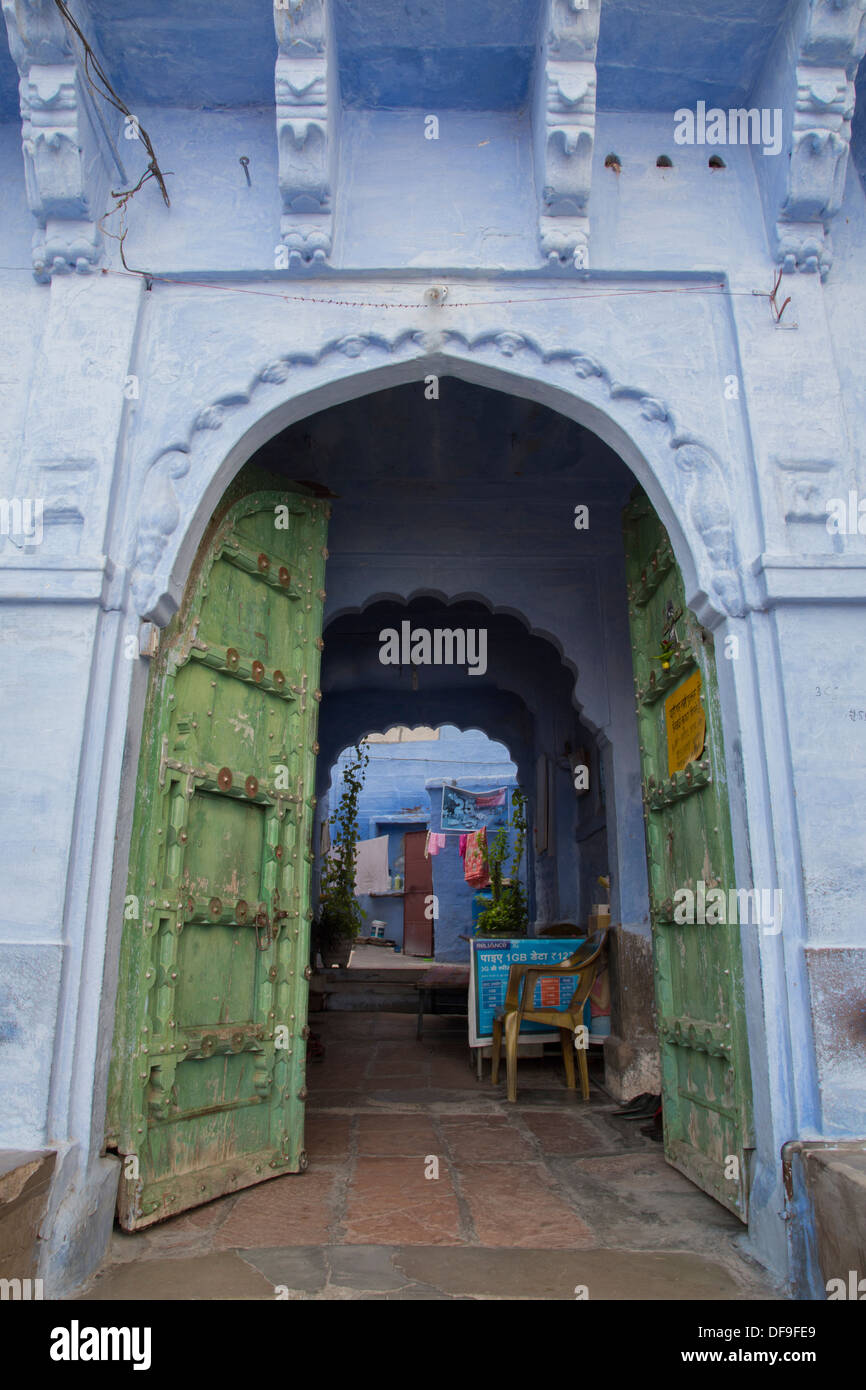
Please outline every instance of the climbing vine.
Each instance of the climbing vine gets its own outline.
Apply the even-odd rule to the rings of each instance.
[[[324,939],[356,938],[367,915],[361,908],[355,893],[355,866],[359,824],[358,806],[370,753],[366,747],[357,743],[343,773],[343,789],[336,809],[329,821],[332,830],[330,854],[325,857],[321,871],[318,928]]]
[[[489,874],[493,900],[491,906],[478,916],[478,934],[506,938],[525,935],[528,929],[528,910],[525,891],[519,876],[520,866],[526,844],[526,796],[517,787],[512,794],[512,814],[510,825],[498,828],[492,844],[484,844],[484,852]],[[515,830],[515,836],[510,871],[507,879],[502,876],[508,852],[509,828]]]

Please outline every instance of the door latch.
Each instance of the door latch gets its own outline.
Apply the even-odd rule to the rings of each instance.
[[[264,953],[269,949],[271,942],[271,923],[266,908],[262,907],[255,915],[254,921],[257,948]]]

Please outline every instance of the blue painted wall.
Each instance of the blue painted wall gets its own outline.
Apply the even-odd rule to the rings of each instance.
[[[335,493],[320,731],[320,795],[338,752],[365,731],[402,718],[483,728],[506,744],[527,786],[541,754],[556,764],[557,852],[536,856],[529,877],[535,923],[582,914],[602,861],[600,808],[568,800],[564,744],[594,740],[606,777],[604,824],[616,916],[630,940],[649,952],[641,803],[618,515],[633,476],[645,485],[671,535],[692,607],[740,655],[719,665],[740,880],[785,892],[783,936],[743,942],[757,1133],[751,1232],[762,1258],[789,1269],[778,1151],[790,1137],[863,1134],[866,876],[857,806],[866,777],[863,719],[866,536],[827,532],[826,499],[866,491],[866,315],[862,44],[854,5],[723,0],[712,6],[609,0],[588,5],[583,54],[597,88],[566,80],[565,106],[587,103],[586,180],[547,164],[548,29],[579,10],[564,3],[375,0],[335,4],[324,138],[331,181],[329,259],[281,269],[286,201],[293,196],[287,119],[274,117],[276,34],[267,5],[76,0],[115,82],[152,136],[172,192],[166,209],[152,180],[128,204],[127,262],[158,277],[151,288],[122,268],[117,240],[93,241],[114,189],[132,187],[147,166],[143,147],[124,139],[117,113],[83,99],[53,5],[4,4],[13,58],[0,46],[0,487],[3,497],[42,497],[47,511],[41,547],[0,536],[4,753],[0,933],[0,1144],[62,1149],[44,1259],[51,1289],[68,1289],[100,1259],[112,1218],[114,1167],[101,1151],[120,927],[147,662],[137,656],[143,623],[171,616],[207,520],[239,468],[271,440],[268,468]],[[350,654],[351,623],[380,603],[397,616],[417,600],[487,613],[502,647],[487,684],[387,683]],[[673,145],[674,111],[699,101],[783,107],[787,148],[775,161],[744,145],[724,149],[726,169],[710,172],[707,147]],[[587,197],[589,269],[576,272],[540,242],[539,198],[557,178]],[[792,329],[775,328],[766,297],[781,263]],[[28,107],[56,138],[21,141],[19,75]],[[576,539],[570,515],[581,500],[594,507],[591,532]],[[792,145],[796,105],[818,136]],[[424,295],[444,281],[450,298],[441,312]],[[855,78],[854,156],[847,161],[848,117]],[[312,0],[293,10],[299,26],[321,8]],[[423,398],[426,377],[440,378],[438,402]],[[337,411],[359,397],[351,431]],[[424,139],[429,113],[439,116],[439,140]],[[425,414],[399,397],[411,385]],[[493,405],[463,388],[496,391]]]
[[[448,779],[467,790],[483,790],[492,786],[516,786],[516,768],[505,745],[491,741],[481,730],[462,730],[444,724],[436,741],[367,744],[370,759],[359,804],[359,829],[362,840],[388,833],[390,874],[404,876],[402,860],[404,832],[417,829],[441,829],[441,782]],[[466,883],[456,837],[451,834],[444,852],[430,858],[434,894],[438,900],[438,919],[434,923],[434,952],[436,960],[451,961],[468,959],[468,944],[460,938],[471,933],[471,906],[474,889]],[[403,950],[403,898],[362,895],[359,902],[368,915],[367,927],[373,919],[385,920],[388,938]],[[346,750],[332,769],[327,814],[335,813],[342,790],[342,770],[353,751]],[[525,858],[521,878],[527,877]]]

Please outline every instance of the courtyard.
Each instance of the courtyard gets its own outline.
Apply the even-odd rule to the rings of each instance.
[[[428,1016],[419,1042],[412,1013],[332,1012],[311,1014],[311,1024],[324,1046],[324,1057],[307,1067],[306,1173],[271,1180],[132,1235],[115,1230],[105,1263],[78,1297],[87,1300],[460,1300],[767,1300],[781,1294],[744,1247],[745,1226],[665,1162],[662,1145],[641,1133],[643,1125],[615,1116],[620,1106],[602,1090],[600,1058],[590,1057],[591,1092],[588,1104],[565,1088],[559,1051],[520,1061],[518,1102],[507,1104],[504,1081],[492,1087],[488,1062],[481,1082],[470,1065],[464,1018]]]

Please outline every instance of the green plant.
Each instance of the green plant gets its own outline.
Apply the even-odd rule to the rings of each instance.
[[[526,796],[516,788],[511,797],[513,810],[510,826],[498,829],[491,845],[485,845],[484,853],[488,869],[493,900],[491,906],[478,916],[477,934],[505,938],[525,935],[528,929],[528,911],[525,891],[518,875],[526,841]],[[512,861],[508,878],[503,878],[503,867],[508,854],[508,835],[509,827],[515,831]]]
[[[355,894],[355,865],[359,823],[358,806],[369,757],[368,749],[358,743],[343,773],[343,789],[336,809],[329,821],[332,831],[332,853],[324,859],[321,870],[319,908],[316,927],[323,942],[356,938],[367,915],[361,907]]]

